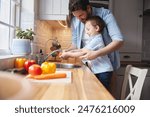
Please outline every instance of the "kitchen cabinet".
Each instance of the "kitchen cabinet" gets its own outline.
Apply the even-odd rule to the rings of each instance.
[[[113,0],[89,0],[90,4],[94,7],[99,7],[97,8],[102,7],[112,10],[112,4],[113,6],[112,2],[113,4]]]
[[[69,0],[39,0],[39,19],[44,20],[66,20],[66,14],[67,16],[69,12],[68,9]]]
[[[144,10],[150,9],[150,1],[148,0],[144,0]]]
[[[143,50],[142,55],[142,60],[145,61],[149,62],[150,60],[150,47],[149,49],[150,41],[150,32],[149,34],[150,30],[150,1],[148,0],[144,0],[144,4],[143,7],[144,5],[143,18],[143,44],[142,49],[143,47],[142,52]]]
[[[113,3],[113,12],[115,16],[115,17],[123,35],[125,40],[125,44],[124,45],[121,49],[120,51],[121,55],[121,61],[141,61],[142,47],[142,23],[143,17],[142,19],[143,13],[143,0],[114,0]]]

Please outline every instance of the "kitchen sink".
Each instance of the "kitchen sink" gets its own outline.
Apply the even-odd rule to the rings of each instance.
[[[0,75],[0,99],[9,99],[11,100],[16,99],[14,100],[18,99],[16,100],[20,99],[18,100],[23,99],[31,99],[31,98],[33,95],[34,89],[31,84],[28,80],[23,78],[23,76],[18,75],[7,72],[2,72],[1,70]]]
[[[82,66],[78,65],[69,63],[56,63],[56,67],[59,68],[69,69],[76,68],[80,68]]]

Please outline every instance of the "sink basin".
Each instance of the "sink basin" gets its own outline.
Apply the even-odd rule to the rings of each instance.
[[[69,69],[76,68],[80,68],[82,66],[79,65],[67,63],[56,63],[56,67],[59,68]]]
[[[11,99],[9,100],[18,99],[16,100],[20,99],[18,100],[23,99],[31,99],[31,98],[33,95],[33,88],[31,84],[28,80],[23,78],[23,76],[21,76],[13,74],[6,72],[0,72],[0,99]]]

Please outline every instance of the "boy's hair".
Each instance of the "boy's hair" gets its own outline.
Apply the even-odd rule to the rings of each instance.
[[[89,17],[88,18],[85,23],[88,21],[92,22],[91,23],[94,27],[98,25],[99,27],[99,31],[97,31],[101,33],[103,30],[105,26],[105,23],[103,19],[98,16],[91,16]]]
[[[89,0],[69,0],[69,12],[72,12],[78,10],[86,10],[88,5],[89,5]]]

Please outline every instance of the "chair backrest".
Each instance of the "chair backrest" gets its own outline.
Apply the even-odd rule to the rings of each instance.
[[[145,80],[148,69],[142,69],[135,67],[134,67],[131,65],[127,65],[126,69],[125,70],[125,74],[123,83],[122,88],[121,95],[121,99],[124,99],[129,100],[127,99],[135,100],[139,100],[141,95],[142,88]],[[126,97],[127,86],[129,86],[129,93]],[[134,84],[133,86],[133,76],[134,78],[137,77],[137,79]]]

